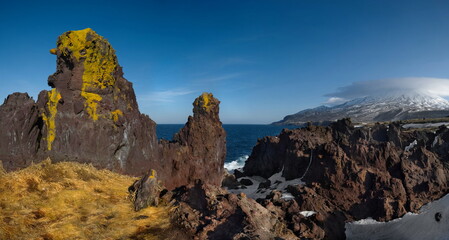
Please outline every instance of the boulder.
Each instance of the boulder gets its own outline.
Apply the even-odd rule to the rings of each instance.
[[[152,169],[140,179],[134,182],[128,189],[129,192],[133,201],[135,211],[138,211],[149,206],[158,206],[159,202],[159,196],[163,188],[158,181],[156,171]]]
[[[250,179],[244,178],[238,181],[243,185],[248,186],[254,185],[253,184],[253,183]]]

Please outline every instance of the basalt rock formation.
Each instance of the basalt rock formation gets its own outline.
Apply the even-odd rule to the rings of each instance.
[[[132,84],[123,77],[122,67],[118,63],[115,53],[109,42],[91,29],[67,32],[58,37],[56,48],[49,51],[57,56],[57,68],[55,73],[48,78],[48,85],[53,89],[41,91],[36,103],[27,94],[15,93],[10,95],[0,107],[0,157],[6,170],[13,170],[25,167],[32,162],[38,162],[49,157],[54,161],[73,161],[91,163],[97,167],[133,175],[141,175],[151,168],[157,170],[159,179],[169,188],[191,183],[196,179],[202,179],[209,184],[219,184],[223,173],[223,165],[225,157],[225,134],[218,116],[219,101],[210,94],[205,93],[194,101],[194,114],[172,143],[164,142],[159,143],[156,134],[156,124],[146,114],[140,114]]]
[[[171,194],[171,198],[176,201],[177,206],[173,216],[174,223],[184,230],[193,239],[260,239],[258,240],[284,239],[288,240],[297,238],[286,226],[281,218],[276,212],[272,212],[258,204],[255,200],[248,198],[243,194],[231,194],[224,190],[215,186],[205,185],[201,181],[197,181],[196,183],[176,189]]]
[[[226,134],[219,120],[219,101],[212,96],[212,94],[204,93],[194,101],[193,116],[189,116],[188,121],[184,127],[176,134],[171,142],[164,140],[160,141],[161,158],[168,163],[165,167],[164,172],[172,173],[170,179],[166,181],[167,187],[171,188],[178,186],[185,185],[185,183],[192,183],[197,179],[202,179],[205,183],[220,186],[223,175],[224,167],[224,162],[226,155]]]
[[[151,170],[140,179],[135,181],[128,189],[128,191],[133,202],[135,211],[138,211],[149,206],[158,206],[159,202],[159,197],[160,193],[163,189],[159,184],[157,177],[157,173],[155,170]]]
[[[279,136],[260,139],[244,167],[244,173],[249,176],[258,175],[266,178],[282,170],[282,175],[288,180],[300,178],[305,184],[288,187],[287,191],[294,196],[293,200],[302,211],[308,210],[317,212],[320,218],[313,221],[313,225],[325,231],[328,239],[344,239],[344,222],[362,219],[370,217],[377,220],[386,221],[400,217],[407,212],[415,212],[426,203],[442,197],[449,192],[449,129],[441,127],[434,132],[423,129],[411,131],[402,129],[397,122],[387,125],[377,124],[371,127],[354,128],[349,119],[342,119],[328,127],[313,126],[292,130],[283,130]],[[285,220],[289,222],[289,226],[300,226],[301,221],[291,216]],[[271,197],[260,201],[266,207],[275,203]],[[288,212],[288,207],[278,204],[280,211],[284,213]]]

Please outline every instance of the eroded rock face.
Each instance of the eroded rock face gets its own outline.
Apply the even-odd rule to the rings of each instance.
[[[160,145],[161,153],[161,158],[165,160],[166,167],[164,171],[169,172],[171,177],[165,181],[168,188],[171,189],[177,186],[186,185],[193,182],[197,179],[201,179],[206,184],[220,186],[224,171],[224,163],[226,156],[226,134],[219,119],[219,101],[209,93],[204,93],[194,101],[193,116],[189,116],[188,121],[184,127],[176,134],[171,142],[165,141],[161,141]]]
[[[38,155],[43,156],[48,156],[55,161],[69,161],[90,162],[99,167],[130,174],[140,174],[148,170],[148,162],[158,157],[155,124],[149,117],[140,113],[138,107],[132,84],[124,78],[114,50],[107,40],[88,28],[80,31],[70,31],[63,34],[58,38],[57,47],[49,52],[57,55],[57,68],[55,73],[49,77],[48,82],[49,86],[53,87],[51,91],[42,91],[37,102],[44,125],[42,131],[43,135]]]
[[[159,196],[162,189],[159,183],[157,176],[157,172],[152,169],[140,179],[135,181],[128,189],[129,192],[134,205],[134,211],[138,211],[149,206],[158,206],[159,202]]]
[[[329,127],[310,126],[302,129],[285,130],[277,137],[268,137],[260,140],[255,147],[244,168],[245,174],[267,177],[282,170],[282,174],[287,180],[301,178],[305,185],[292,186],[287,189],[294,197],[300,209],[319,212],[324,219],[320,222],[328,237],[337,239],[344,236],[344,221],[351,221],[371,217],[377,220],[386,221],[399,217],[408,212],[415,212],[424,204],[442,197],[449,192],[449,129],[443,127],[435,132],[422,130],[412,131],[402,131],[398,124],[382,125],[378,124],[370,128],[354,128],[348,119],[338,121]]]
[[[298,239],[285,225],[279,215],[263,207],[254,200],[246,197],[244,194],[237,195],[231,194],[224,190],[215,186],[207,185],[197,181],[196,184],[174,190],[172,198],[176,201],[176,210],[174,213],[174,223],[181,227],[189,235],[194,239],[258,239],[262,240],[281,239]]]
[[[43,126],[42,120],[39,116],[39,110],[34,100],[25,93],[13,93],[6,98],[4,102],[0,107],[0,159],[3,163],[3,167],[7,170],[22,168],[28,166],[34,159],[29,157],[32,156],[40,149],[40,140],[42,136],[41,130]]]
[[[25,167],[33,161],[38,162],[49,157],[54,161],[73,161],[91,163],[96,167],[109,169],[117,172],[139,176],[151,169],[156,169],[160,180],[170,189],[182,185],[193,183],[195,179],[202,179],[209,184],[218,185],[221,181],[226,150],[225,134],[218,116],[219,108],[219,101],[206,92],[194,101],[193,117],[189,117],[187,124],[177,135],[173,142],[158,142],[156,134],[155,123],[146,115],[140,113],[131,83],[124,78],[114,50],[107,40],[89,28],[83,30],[66,32],[58,38],[56,48],[49,51],[57,56],[57,70],[48,79],[48,85],[53,89],[40,92],[37,103],[26,94],[14,93],[8,97],[0,108],[0,159],[7,171]]]

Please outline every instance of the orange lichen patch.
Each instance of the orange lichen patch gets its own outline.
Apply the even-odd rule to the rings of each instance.
[[[117,110],[111,112],[111,117],[114,122],[117,122],[119,119],[119,117],[123,116],[123,112],[121,110],[117,109]]]
[[[95,93],[99,90],[111,87],[114,87],[116,80],[113,75],[117,68],[118,64],[115,51],[108,42],[108,41],[89,28],[77,31],[70,31],[61,35],[58,40],[58,48],[63,55],[71,57],[73,60],[83,62],[84,70],[82,78],[83,85],[82,83],[81,95],[86,99],[85,106],[86,109],[91,118],[95,121],[98,119],[97,109],[97,105],[101,100],[101,96]]]
[[[69,162],[64,162],[53,164],[49,159],[39,164],[33,165],[25,169],[0,175],[0,239],[144,239],[170,239],[174,228],[170,221],[170,213],[173,208],[165,206],[145,208],[138,212],[134,211],[132,203],[128,197],[128,187],[137,179],[105,170],[97,170],[91,165]]]
[[[47,109],[48,115],[44,113],[42,113],[42,117],[45,124],[47,128],[47,134],[46,138],[47,144],[47,149],[50,151],[52,148],[52,144],[55,139],[56,135],[56,125],[55,120],[57,112],[57,105],[62,96],[60,94],[55,88],[48,92],[48,96]]]
[[[209,112],[212,106],[210,100],[213,96],[211,93],[207,93],[205,92],[194,101],[194,105],[199,107],[202,108],[208,112]]]

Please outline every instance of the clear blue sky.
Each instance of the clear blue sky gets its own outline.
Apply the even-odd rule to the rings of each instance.
[[[449,1],[360,1],[314,1],[242,1],[161,1],[81,1],[28,1],[0,1],[0,97],[4,98],[11,92],[27,92],[35,98],[40,90],[49,88],[46,83],[47,77],[55,71],[55,57],[47,51],[55,47],[56,37],[68,30],[77,30],[89,27],[109,40],[116,51],[127,79],[133,82],[141,111],[150,115],[157,123],[184,123],[191,112],[193,99],[204,91],[211,92],[221,100],[221,118],[224,123],[269,123],[306,108],[318,106],[328,99],[325,95],[354,82],[387,78],[422,77],[449,78]]]

